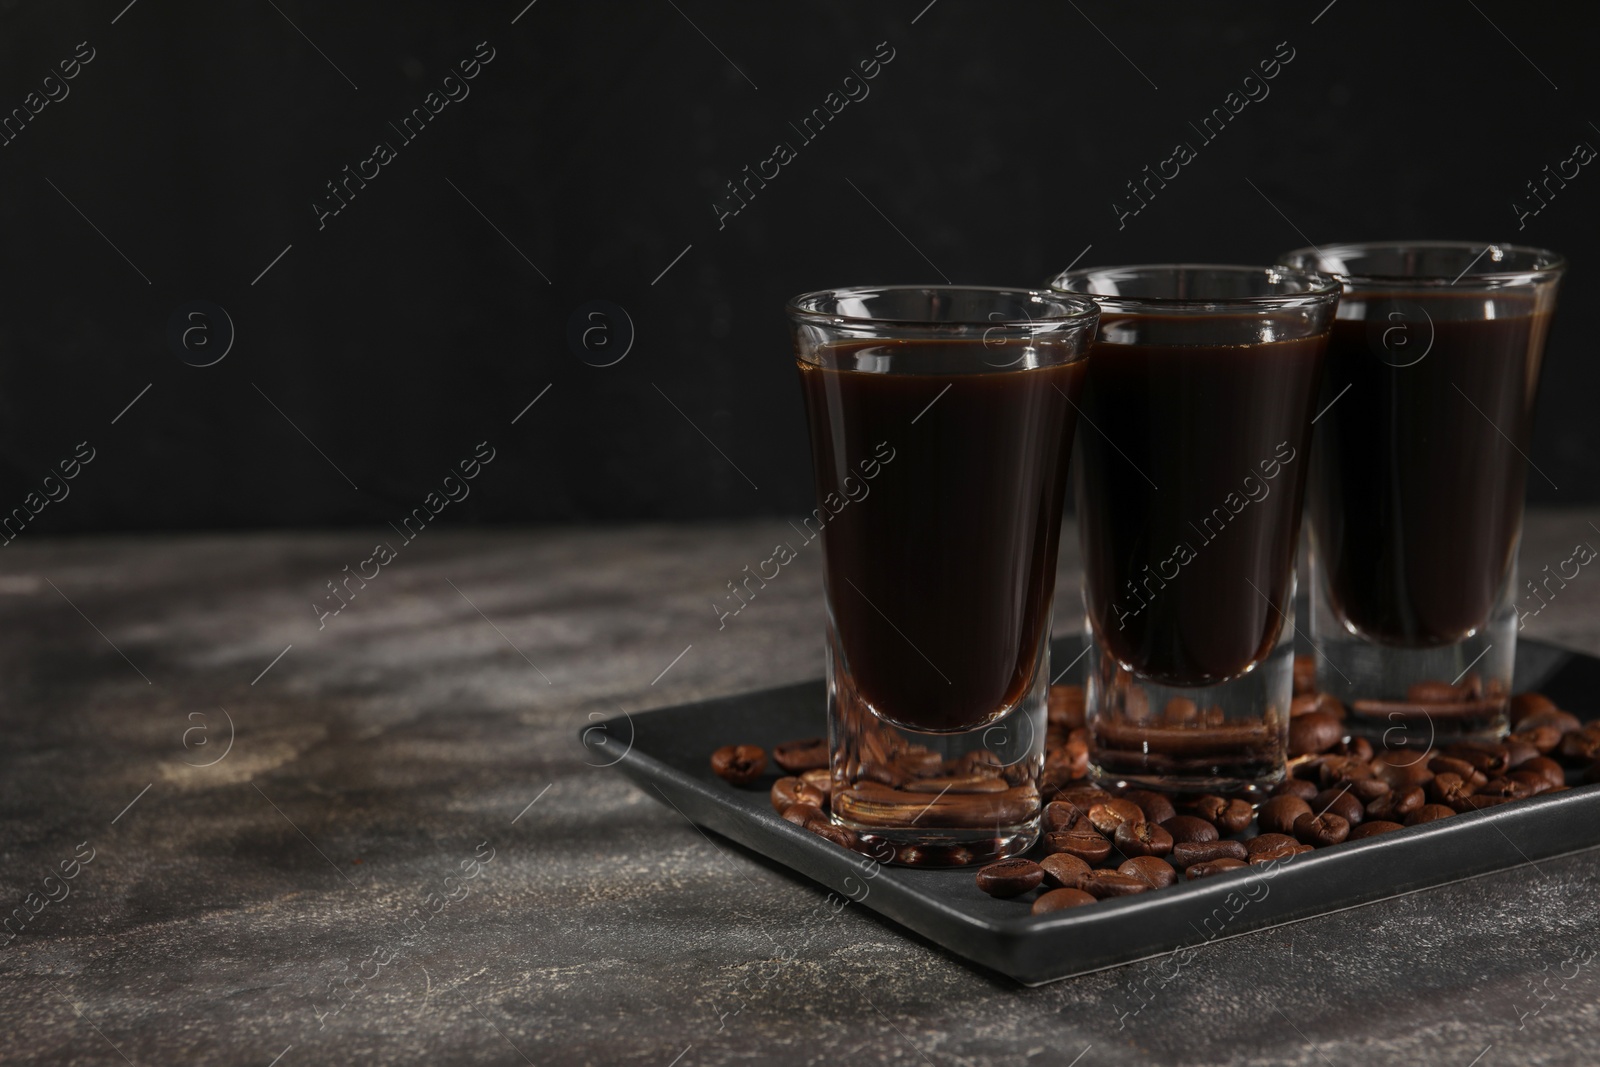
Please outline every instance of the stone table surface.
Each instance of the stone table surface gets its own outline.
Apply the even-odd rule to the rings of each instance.
[[[1600,966],[1586,960],[1600,948],[1600,853],[1592,851],[1209,945],[1160,993],[1139,994],[1140,964],[1029,989],[975,969],[862,908],[801,928],[825,894],[813,884],[691,824],[611,771],[589,766],[576,735],[592,719],[816,677],[822,671],[819,557],[811,545],[722,629],[711,602],[791,531],[783,523],[425,532],[408,544],[385,532],[17,540],[0,568],[0,700],[0,889],[10,921],[0,953],[0,1062],[111,1064],[593,1063],[689,1067],[733,1063],[1441,1065],[1593,1063],[1600,1059]],[[1527,633],[1600,655],[1600,574],[1583,573],[1527,623]],[[1600,539],[1600,509],[1532,514],[1522,548],[1525,573],[1568,558],[1575,542]],[[357,569],[381,537],[398,552],[335,616],[327,583]],[[1076,596],[1078,563],[1066,537],[1061,596]]]

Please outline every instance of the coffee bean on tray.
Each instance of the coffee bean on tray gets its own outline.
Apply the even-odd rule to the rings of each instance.
[[[856,842],[854,834],[846,828],[835,824],[825,817],[810,819],[805,825],[805,829],[845,849],[853,849]]]
[[[1241,859],[1225,857],[1218,859],[1196,863],[1186,868],[1184,873],[1186,878],[1191,880],[1222,873],[1229,870],[1240,869],[1247,866],[1246,861]]]
[[[1216,841],[1219,836],[1216,826],[1210,821],[1192,815],[1177,815],[1161,823],[1162,828],[1168,831],[1175,843]]]
[[[820,736],[808,739],[787,741],[774,746],[772,753],[773,760],[786,771],[792,774],[827,767],[829,762],[829,755],[826,740]]]
[[[1329,811],[1319,815],[1308,812],[1297,819],[1294,825],[1295,835],[1300,842],[1317,847],[1323,847],[1343,842],[1348,837],[1351,825],[1347,820]]]
[[[1145,821],[1144,812],[1135,802],[1121,798],[1112,798],[1091,805],[1088,810],[1088,817],[1094,828],[1103,834],[1114,834],[1120,826],[1126,823],[1137,823]]]
[[[1083,889],[1096,898],[1104,899],[1132,895],[1150,890],[1150,885],[1142,879],[1116,870],[1093,870],[1083,881]]]
[[[1230,800],[1214,821],[1221,833],[1232,834],[1241,832],[1248,826],[1255,816],[1254,807],[1247,801],[1237,798]]]
[[[1044,869],[1037,863],[1031,860],[1016,857],[990,864],[979,869],[976,875],[977,886],[992,897],[1013,897],[1034,889],[1042,882],[1045,876]]]
[[[1147,856],[1160,857],[1171,852],[1174,842],[1167,830],[1152,822],[1143,821],[1134,823],[1124,823],[1115,830],[1114,845],[1125,855],[1131,857]]]
[[[1091,869],[1090,865],[1082,859],[1069,853],[1049,854],[1038,862],[1044,873],[1044,885],[1065,888],[1078,888]]]
[[[1347,841],[1356,841],[1405,828],[1400,822],[1379,819],[1369,819],[1358,826],[1351,828]]]
[[[781,813],[789,806],[796,803],[809,803],[821,808],[827,801],[824,793],[799,777],[787,776],[778,779],[772,787],[770,796],[774,809]]]
[[[1291,758],[1322,753],[1331,748],[1341,740],[1343,733],[1343,724],[1336,718],[1325,712],[1314,712],[1290,718],[1289,739],[1288,754]]]
[[[1426,804],[1407,815],[1404,821],[1407,826],[1415,825],[1449,817],[1456,814],[1453,808],[1441,804],[1431,803]]]
[[[1262,831],[1284,834],[1292,833],[1295,822],[1300,816],[1312,813],[1312,807],[1307,801],[1295,796],[1279,796],[1270,799],[1264,803],[1258,815],[1258,823]]]
[[[1351,825],[1359,824],[1365,817],[1364,805],[1353,793],[1352,789],[1342,786],[1325,790],[1310,802],[1310,808],[1314,814],[1332,813],[1339,816]]]
[[[1033,903],[1030,910],[1034,916],[1096,903],[1097,898],[1088,893],[1076,888],[1058,888],[1040,895]]]
[[[1246,859],[1248,854],[1244,843],[1234,840],[1216,840],[1207,842],[1186,842],[1175,845],[1170,857],[1171,864],[1180,869],[1185,869],[1197,863],[1206,863],[1221,859],[1236,859],[1242,861]]]
[[[1144,880],[1153,889],[1165,888],[1174,884],[1178,877],[1177,872],[1171,864],[1164,860],[1155,856],[1139,856],[1128,859],[1117,867],[1117,872]]]
[[[1046,834],[1043,841],[1045,851],[1051,853],[1066,853],[1077,857],[1090,864],[1102,863],[1109,855],[1112,847],[1111,841],[1096,831],[1086,822],[1071,830]]]
[[[714,773],[729,783],[741,786],[750,784],[759,778],[765,770],[767,759],[763,749],[753,745],[728,745],[718,749],[711,756],[711,766]]]
[[[1147,821],[1160,824],[1174,817],[1177,813],[1169,797],[1161,793],[1147,790],[1133,790],[1124,794],[1124,799],[1131,800],[1141,808]]]
[[[1272,797],[1287,796],[1293,796],[1298,797],[1309,802],[1319,791],[1315,783],[1304,779],[1294,778],[1288,778],[1278,784],[1271,792]]]

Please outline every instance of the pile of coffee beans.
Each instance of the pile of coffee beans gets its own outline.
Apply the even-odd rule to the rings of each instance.
[[[1351,842],[1465,812],[1568,788],[1569,768],[1585,783],[1600,782],[1600,720],[1586,724],[1538,693],[1511,698],[1512,733],[1500,743],[1458,742],[1437,748],[1375,751],[1368,741],[1344,732],[1345,709],[1338,700],[1313,690],[1314,663],[1298,657],[1290,731],[1290,775],[1260,804],[1214,795],[1169,795],[1146,790],[1108,791],[1087,780],[1089,750],[1081,686],[1050,687],[1040,842],[1029,855],[982,866],[975,875],[979,888],[997,898],[1030,898],[1034,915],[1158,889],[1242,867],[1282,860],[1314,849]],[[814,738],[778,744],[770,757],[785,773],[770,787],[771,802],[782,817],[845,848],[859,849],[857,837],[828,818],[830,783],[826,740]],[[756,745],[729,745],[712,754],[712,771],[734,785],[747,786],[762,778],[768,754]],[[916,849],[900,849],[896,862],[916,863]]]

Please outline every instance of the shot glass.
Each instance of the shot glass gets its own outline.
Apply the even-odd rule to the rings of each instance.
[[[851,831],[865,852],[905,863],[954,866],[987,861],[1026,850],[1038,836],[1048,681],[1048,653],[1061,514],[1085,356],[1099,311],[1091,300],[1039,291],[939,286],[837,289],[798,296],[788,306],[810,433],[818,506],[800,525],[803,538],[821,538],[824,565],[832,820]]]
[[[1286,253],[1282,262],[1335,276],[1344,293],[1333,329],[1317,423],[1310,497],[1312,640],[1318,650],[1318,685],[1350,706],[1350,727],[1391,747],[1423,747],[1439,741],[1495,738],[1506,733],[1521,597],[1537,607],[1556,590],[1550,584],[1518,586],[1516,564],[1522,522],[1529,439],[1542,358],[1564,260],[1548,250],[1478,242],[1387,242],[1327,246]]]
[[[1285,775],[1293,670],[1295,559],[1317,389],[1339,289],[1330,279],[1288,268],[1194,265],[1154,265],[1069,271],[1054,279],[1055,289],[1094,296],[1102,312],[1089,360],[1078,449],[1078,518],[1085,569],[1084,600],[1088,644],[1086,699],[1091,771],[1096,778],[1178,793],[1208,792],[1256,800]]]

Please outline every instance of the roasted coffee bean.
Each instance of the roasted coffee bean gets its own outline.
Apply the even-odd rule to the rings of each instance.
[[[1178,877],[1177,872],[1170,863],[1155,856],[1138,856],[1125,861],[1117,867],[1117,872],[1143,880],[1153,889],[1165,888],[1174,884]]]
[[[1563,736],[1583,728],[1584,723],[1568,711],[1551,710],[1532,713],[1518,724],[1517,729],[1526,730],[1546,725],[1554,727]]]
[[[1338,815],[1331,812],[1318,815],[1308,813],[1300,817],[1295,823],[1294,832],[1297,839],[1303,843],[1317,847],[1323,847],[1343,842],[1348,837],[1351,827],[1350,822]]]
[[[1045,849],[1051,853],[1066,853],[1077,857],[1090,864],[1100,863],[1110,855],[1112,845],[1110,841],[1085,823],[1071,830],[1046,834],[1043,840]]]
[[[832,787],[831,774],[827,768],[820,768],[803,772],[799,777],[805,783],[818,791],[826,798],[831,797]]]
[[[1200,862],[1188,866],[1184,872],[1187,879],[1192,880],[1223,873],[1227,871],[1244,868],[1248,865],[1245,860],[1234,858],[1225,857],[1208,861]]]
[[[1312,812],[1311,806],[1307,801],[1295,796],[1279,796],[1270,799],[1264,803],[1258,814],[1258,824],[1262,832],[1268,832],[1286,834],[1292,833],[1297,819]]]
[[[1508,745],[1526,745],[1532,747],[1540,756],[1545,755],[1557,748],[1563,735],[1561,730],[1553,725],[1545,724],[1520,729],[1510,734],[1507,739]]]
[[[1269,833],[1260,835],[1244,842],[1247,854],[1247,862],[1256,864],[1286,859],[1297,854],[1310,851],[1312,847],[1301,842],[1295,838],[1287,835]]]
[[[1208,794],[1202,794],[1188,799],[1180,805],[1188,813],[1211,822],[1215,823],[1218,817],[1226,810],[1228,802],[1224,797]]]
[[[1132,895],[1147,891],[1150,887],[1148,883],[1142,879],[1113,870],[1094,870],[1085,878],[1082,889],[1098,899],[1104,899]]]
[[[1562,739],[1557,750],[1562,758],[1577,763],[1593,761],[1600,757],[1600,731],[1585,728],[1580,730],[1567,733]]]
[[[1506,777],[1498,777],[1490,779],[1483,785],[1476,789],[1474,796],[1487,796],[1502,797],[1506,799],[1521,799],[1531,795],[1533,791],[1525,784]]]
[[[1399,749],[1376,753],[1370,764],[1376,777],[1387,782],[1395,789],[1424,784],[1433,778],[1433,772],[1428,768],[1429,754],[1418,750]]]
[[[1045,805],[1042,815],[1042,827],[1045,832],[1057,832],[1071,829],[1087,818],[1086,812],[1071,802],[1058,800]]]
[[[1054,889],[1041,895],[1032,903],[1030,911],[1032,915],[1039,915],[1095,903],[1097,898],[1075,887]]]
[[[1340,755],[1365,762],[1370,761],[1374,754],[1373,746],[1365,737],[1354,737],[1349,739],[1340,741],[1329,750],[1330,754]]]
[[[793,803],[808,803],[820,808],[826,803],[826,797],[822,792],[799,777],[788,776],[777,779],[770,792],[771,802],[775,810],[781,813]]]
[[[1131,800],[1141,808],[1147,821],[1158,824],[1163,823],[1176,815],[1176,811],[1169,797],[1164,794],[1147,790],[1133,790],[1124,794],[1124,799]]]
[[[1119,827],[1126,823],[1137,823],[1145,821],[1144,812],[1135,802],[1121,798],[1112,798],[1092,805],[1088,808],[1088,817],[1095,829],[1106,835],[1114,834]]]
[[[1370,820],[1391,821],[1400,819],[1421,807],[1425,801],[1425,793],[1421,787],[1411,787],[1394,791],[1375,798],[1366,805],[1363,825]]]
[[[1297,696],[1314,692],[1316,685],[1316,668],[1315,657],[1308,655],[1296,655],[1293,661],[1293,693]]]
[[[1235,840],[1216,840],[1208,842],[1186,842],[1175,845],[1170,858],[1171,864],[1180,869],[1185,869],[1197,863],[1205,863],[1220,859],[1230,858],[1242,861],[1246,859],[1248,853],[1243,843]]]
[[[804,802],[789,803],[781,812],[781,818],[798,826],[805,827],[814,819],[825,818],[820,805]]]
[[[1429,761],[1429,767],[1436,775],[1447,774],[1453,775],[1474,786],[1487,780],[1487,776],[1469,761],[1458,757],[1446,755],[1435,755]]]
[[[1428,795],[1433,802],[1453,807],[1463,799],[1473,793],[1474,787],[1459,775],[1452,773],[1438,773],[1427,787]]]
[[[1565,773],[1561,767],[1556,761],[1542,757],[1527,762],[1517,769],[1521,773],[1536,773],[1543,777],[1552,789],[1565,785]]]
[[[826,739],[821,737],[788,741],[776,745],[772,752],[772,758],[780,767],[791,774],[798,774],[806,771],[828,767],[829,755]]]
[[[1548,792],[1553,788],[1543,774],[1537,771],[1530,771],[1519,769],[1509,772],[1508,778],[1520,784],[1527,790],[1526,796],[1538,795]]]
[[[805,824],[805,829],[845,849],[853,849],[856,843],[855,835],[847,828],[834,824],[825,817],[811,820]]]
[[[1224,809],[1214,821],[1221,833],[1230,834],[1241,832],[1248,826],[1255,816],[1254,807],[1247,801],[1236,798],[1229,801]]]
[[[1487,794],[1475,794],[1463,797],[1451,806],[1460,813],[1496,806],[1511,801],[1511,797]]]
[[[978,888],[994,897],[1012,897],[1035,889],[1044,879],[1044,869],[1032,860],[1016,857],[990,864],[979,869],[976,875]]]
[[[1326,755],[1318,762],[1318,779],[1325,788],[1344,784],[1345,782],[1373,778],[1375,774],[1370,762],[1345,756]]]
[[[710,762],[713,772],[729,783],[740,786],[748,785],[758,779],[766,769],[766,753],[761,747],[752,745],[729,745],[718,749],[712,754]]]
[[[1404,821],[1406,826],[1411,826],[1433,821],[1456,814],[1455,809],[1441,804],[1431,803],[1426,804],[1407,815]]]
[[[1296,778],[1287,778],[1274,787],[1271,792],[1271,797],[1294,796],[1309,801],[1320,791],[1312,781]]]
[[[1156,857],[1164,856],[1170,853],[1174,843],[1170,834],[1157,824],[1146,821],[1134,823],[1124,823],[1115,830],[1114,845],[1127,857],[1151,856]]]
[[[1084,777],[1088,774],[1089,764],[1089,752],[1087,743],[1083,739],[1069,738],[1063,745],[1050,751],[1047,755],[1045,770],[1046,777],[1056,781],[1061,785]]]
[[[1508,737],[1502,746],[1507,752],[1506,770],[1514,770],[1533,759],[1539,758],[1541,753],[1535,746],[1526,742]]]
[[[1444,754],[1464,761],[1487,776],[1493,777],[1509,769],[1509,752],[1504,746],[1468,743],[1457,743],[1449,746],[1444,750]]]
[[[1346,841],[1355,841],[1405,828],[1401,823],[1382,819],[1371,819],[1351,829]]]
[[[1337,718],[1325,712],[1317,711],[1291,718],[1289,725],[1288,756],[1292,758],[1326,752],[1340,741],[1343,735],[1343,725]]]
[[[1347,783],[1351,794],[1364,804],[1378,797],[1389,794],[1392,790],[1391,786],[1387,782],[1377,778],[1351,780]]]
[[[1531,692],[1512,696],[1510,703],[1510,716],[1513,726],[1520,727],[1524,720],[1535,713],[1544,712],[1559,712],[1559,708],[1548,698],[1541,693]]]
[[[1331,813],[1339,816],[1352,825],[1359,824],[1365,817],[1364,806],[1351,790],[1341,787],[1327,789],[1319,795],[1309,804],[1313,814]]]
[[[1078,685],[1054,685],[1049,688],[1047,717],[1050,726],[1068,729],[1083,727],[1085,723],[1085,693],[1083,687]]]
[[[1175,844],[1189,842],[1205,842],[1218,840],[1219,835],[1216,826],[1207,820],[1192,815],[1177,815],[1162,822],[1161,826],[1171,835]]]
[[[1038,862],[1044,873],[1044,884],[1048,886],[1067,888],[1079,888],[1083,879],[1088,875],[1091,869],[1090,865],[1082,859],[1069,853],[1057,853],[1046,856]]]

